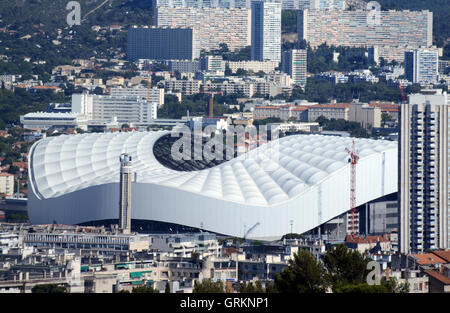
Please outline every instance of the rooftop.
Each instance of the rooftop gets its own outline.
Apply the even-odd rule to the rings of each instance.
[[[426,253],[422,254],[413,254],[412,257],[419,265],[426,265],[439,264],[443,264],[447,263],[445,260],[432,253]]]

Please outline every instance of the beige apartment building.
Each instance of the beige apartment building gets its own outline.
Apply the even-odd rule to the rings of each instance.
[[[308,121],[313,122],[317,120],[321,115],[328,119],[343,119],[347,121],[349,120],[349,108],[350,104],[346,103],[341,103],[337,104],[321,104],[310,106],[308,109]]]
[[[378,107],[372,107],[368,104],[364,103],[352,103],[349,108],[349,121],[360,123],[362,127],[366,129],[370,129],[374,127],[377,128],[381,127],[381,109]]]
[[[0,194],[5,194],[10,197],[14,194],[14,176],[13,174],[5,173],[0,173]]]

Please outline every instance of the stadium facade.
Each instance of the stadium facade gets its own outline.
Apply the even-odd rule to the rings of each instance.
[[[134,220],[154,221],[188,226],[227,235],[242,237],[247,229],[254,228],[249,238],[267,239],[278,238],[289,232],[304,233],[348,211],[350,207],[350,170],[345,147],[351,147],[353,138],[315,135],[300,135],[284,137],[268,144],[263,145],[245,154],[207,169],[188,171],[177,171],[164,166],[156,159],[153,149],[155,142],[171,132],[159,131],[155,132],[97,133],[70,136],[64,135],[46,138],[34,144],[30,151],[29,174],[29,194],[28,207],[30,220],[34,224],[45,224],[55,222],[67,224],[77,224],[118,218],[119,204],[120,155],[125,152],[133,157],[132,200],[132,216]],[[366,139],[354,139],[360,158],[357,168],[357,206],[397,191],[397,142]]]

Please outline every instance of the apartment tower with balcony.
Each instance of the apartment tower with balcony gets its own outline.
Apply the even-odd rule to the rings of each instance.
[[[449,173],[448,150],[449,146],[448,139],[448,95],[440,90],[427,90],[417,94],[409,95],[409,103],[402,103],[401,108],[399,147],[399,246],[401,253],[413,253],[422,252],[428,249],[447,249],[449,245],[449,209],[448,204],[449,192],[448,185]]]

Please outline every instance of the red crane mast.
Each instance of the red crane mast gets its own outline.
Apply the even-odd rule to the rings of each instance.
[[[357,235],[356,225],[357,221],[356,202],[356,165],[360,157],[356,154],[355,147],[355,143],[353,139],[352,144],[352,151],[345,147],[345,151],[350,155],[349,163],[351,163],[350,170],[351,168],[351,173],[350,200],[351,211],[350,212],[350,224],[351,234],[353,238]]]

